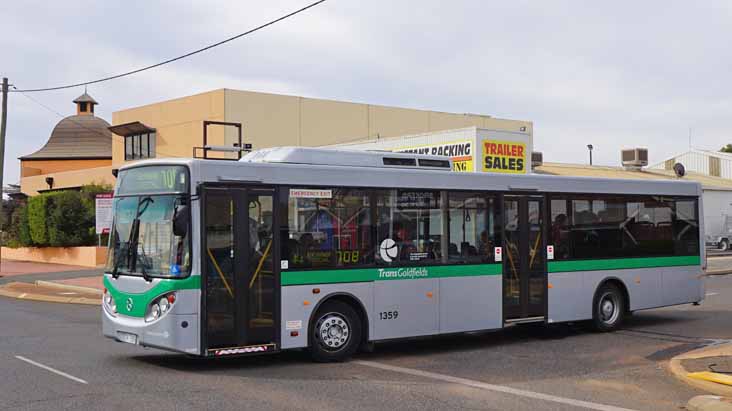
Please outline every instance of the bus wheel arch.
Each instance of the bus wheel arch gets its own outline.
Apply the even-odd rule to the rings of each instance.
[[[315,361],[322,362],[343,361],[349,357],[368,340],[368,316],[364,307],[360,300],[351,294],[347,293],[334,293],[326,296],[317,303],[310,316],[308,324],[308,346],[312,357]],[[358,329],[351,330],[349,340],[346,347],[333,351],[328,351],[322,340],[318,341],[318,331],[322,331],[323,326],[327,326],[327,321],[339,321],[344,320],[345,324],[352,325]],[[332,314],[330,317],[323,317]]]
[[[592,310],[593,316],[592,320],[597,331],[604,332],[613,331],[621,327],[625,317],[630,313],[630,300],[627,288],[623,281],[614,277],[603,279],[603,281],[597,287],[593,297]]]

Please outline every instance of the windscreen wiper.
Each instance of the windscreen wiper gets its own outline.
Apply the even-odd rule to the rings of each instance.
[[[121,263],[122,259],[120,254],[122,254],[122,252],[124,245],[120,244],[119,254],[117,253],[114,254],[114,258],[113,269],[111,273],[111,274],[114,279],[118,279],[119,277],[119,267]],[[129,258],[129,255],[126,256]]]
[[[147,258],[146,253],[145,255],[144,244],[140,249],[141,251],[140,255],[141,259],[140,258],[141,268],[141,273],[144,280],[148,282],[152,282],[153,278],[148,275],[147,272],[146,264]]]
[[[138,207],[135,218],[132,223],[130,238],[128,245],[128,256],[132,257],[131,266],[130,268],[134,271],[136,267],[138,254],[140,218],[148,208],[150,204],[155,202],[151,196],[140,198],[138,203]],[[141,272],[143,277],[147,282],[151,282],[152,278],[147,273],[144,262],[143,260],[141,267]],[[144,248],[142,252],[144,259]]]

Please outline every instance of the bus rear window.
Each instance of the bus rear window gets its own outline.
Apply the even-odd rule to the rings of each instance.
[[[133,194],[174,193],[188,193],[188,179],[186,167],[182,166],[154,165],[156,166],[145,166],[121,170],[119,174],[119,184],[116,195],[119,196]]]

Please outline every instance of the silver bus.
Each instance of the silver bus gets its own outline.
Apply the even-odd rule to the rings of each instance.
[[[238,161],[190,159],[164,159],[140,161],[120,168],[114,196],[114,218],[105,273],[102,315],[104,335],[119,341],[199,356],[228,356],[308,349],[316,361],[344,360],[360,348],[377,341],[498,329],[524,323],[592,322],[599,331],[616,330],[631,311],[701,302],[705,295],[702,275],[705,257],[700,184],[683,181],[653,181],[451,172],[450,159],[388,152],[362,152],[284,147],[251,152]]]

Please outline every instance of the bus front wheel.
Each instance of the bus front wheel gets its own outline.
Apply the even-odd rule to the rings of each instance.
[[[361,331],[362,327],[360,318],[354,309],[349,305],[340,301],[328,301],[319,308],[311,323],[309,337],[310,341],[310,352],[313,359],[318,362],[330,362],[346,360],[354,354],[361,342]]]
[[[627,309],[627,303],[623,294],[619,287],[611,283],[606,283],[598,290],[594,299],[593,310],[593,322],[596,330],[602,332],[607,332],[616,330],[622,325]]]

